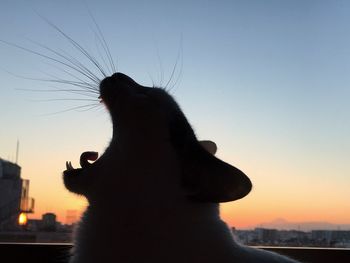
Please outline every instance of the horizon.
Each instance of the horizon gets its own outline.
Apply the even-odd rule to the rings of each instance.
[[[242,227],[281,218],[291,221],[324,221],[336,224],[350,224],[350,168],[348,164],[350,153],[350,87],[350,18],[348,14],[350,3],[326,1],[238,1],[225,1],[218,5],[214,3],[151,1],[146,5],[133,3],[120,4],[113,1],[87,2],[88,8],[80,1],[60,1],[56,3],[39,0],[31,2],[17,0],[4,3],[0,11],[1,39],[29,49],[52,55],[48,50],[34,43],[40,43],[51,49],[67,52],[90,68],[93,68],[71,45],[41,18],[42,14],[97,57],[103,50],[95,35],[97,31],[87,9],[91,10],[108,44],[120,72],[125,72],[142,85],[165,84],[172,75],[173,68],[177,65],[170,85],[174,96],[192,125],[198,138],[213,140],[218,146],[217,157],[244,171],[253,182],[253,191],[244,199],[220,205],[222,218],[231,226]],[[86,200],[70,193],[64,188],[61,176],[67,160],[78,166],[80,154],[89,149],[103,153],[111,137],[111,125],[108,113],[101,107],[87,111],[71,111],[52,114],[82,105],[83,96],[45,92],[23,91],[56,88],[64,89],[64,85],[28,80],[10,74],[33,78],[46,78],[52,74],[66,80],[68,76],[56,69],[58,65],[38,56],[0,42],[0,83],[2,91],[0,98],[1,121],[0,138],[0,157],[13,159],[16,151],[16,141],[20,141],[19,164],[22,168],[22,178],[30,180],[30,195],[36,199],[35,218],[47,211],[53,212],[64,222],[66,210],[84,211]]]
[[[327,231],[350,231],[350,224],[334,224],[329,222],[321,221],[317,221],[291,222],[286,220],[282,218],[276,218],[269,222],[261,222],[255,225],[238,228],[235,226],[231,225],[230,228],[234,228],[237,230],[253,230],[258,228],[269,229],[274,229],[280,231],[286,230],[287,231],[299,231],[306,232],[322,230]],[[33,220],[41,220],[45,214],[53,214],[57,217],[55,213],[48,211],[41,215],[41,218],[37,217],[32,218],[28,217],[28,221]],[[80,218],[77,218],[77,220],[69,223],[58,220],[56,222],[66,225],[70,225],[79,223]],[[74,211],[77,212],[79,211]]]

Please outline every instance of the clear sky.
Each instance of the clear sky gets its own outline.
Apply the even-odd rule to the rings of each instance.
[[[282,217],[290,221],[329,221],[337,224],[350,223],[350,121],[350,1],[313,1],[309,0],[277,1],[92,1],[86,1],[107,41],[118,70],[131,76],[138,82],[145,85],[166,83],[176,63],[176,70],[170,86],[174,86],[172,92],[190,121],[200,139],[211,139],[217,143],[219,157],[245,171],[254,184],[254,189],[245,199],[222,206],[222,216],[232,226],[245,227]],[[67,159],[77,166],[80,153],[87,150],[103,152],[111,137],[111,125],[108,115],[102,106],[88,111],[73,111],[51,114],[77,106],[90,104],[90,101],[74,100],[42,101],[49,99],[84,99],[84,96],[63,93],[24,91],[19,89],[31,89],[66,88],[62,85],[19,78],[7,72],[31,78],[49,78],[50,74],[66,79],[72,79],[57,69],[58,64],[0,42],[0,158],[15,160],[16,140],[20,140],[19,163],[22,167],[22,177],[30,179],[31,185],[30,193],[36,200],[36,218],[46,211],[55,212],[63,222],[67,209],[83,209],[85,201],[65,191],[61,176]],[[0,39],[55,56],[32,41],[38,42],[63,54],[68,53],[93,70],[92,65],[58,33],[36,14],[42,14],[97,57],[104,51],[95,36],[96,29],[84,1],[34,1],[2,0],[0,6]]]

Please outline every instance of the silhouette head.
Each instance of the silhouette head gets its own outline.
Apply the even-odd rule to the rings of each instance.
[[[120,73],[116,73],[100,82],[100,97],[110,113],[113,125],[113,137],[109,146],[104,154],[98,160],[96,152],[86,152],[81,155],[80,162],[82,168],[74,169],[71,164],[67,162],[67,169],[64,173],[64,182],[67,189],[75,193],[85,195],[90,201],[96,193],[102,181],[106,185],[111,184],[107,176],[115,181],[124,176],[124,180],[118,181],[119,185],[125,183],[127,179],[137,181],[146,181],[144,177],[160,171],[157,167],[168,163],[175,164],[168,169],[177,169],[178,180],[172,183],[178,183],[189,201],[218,203],[236,200],[248,195],[252,186],[250,180],[243,172],[231,165],[215,157],[216,147],[215,143],[210,141],[198,141],[192,128],[174,98],[161,88],[142,86],[126,75]],[[138,165],[145,168],[140,170],[136,176],[133,172]],[[125,186],[121,191],[133,191],[132,187]],[[141,189],[143,185],[139,185],[134,191]],[[162,178],[167,176],[163,169]],[[152,191],[152,189],[143,189],[142,191]],[[96,162],[91,164],[88,160]]]

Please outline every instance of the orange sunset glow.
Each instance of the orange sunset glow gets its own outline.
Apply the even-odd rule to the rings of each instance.
[[[342,197],[348,194],[346,185],[341,187],[337,186],[337,194],[330,195],[325,199],[324,190],[336,187],[335,182],[323,182],[313,186],[312,192],[310,192],[310,186],[306,175],[306,171],[300,171],[301,175],[297,176],[296,171],[285,172],[283,178],[283,184],[288,185],[288,188],[281,189],[275,188],[282,183],[273,180],[279,176],[271,174],[275,172],[278,174],[283,173],[276,167],[270,169],[263,164],[256,170],[250,168],[244,169],[245,164],[242,160],[241,165],[237,165],[237,162],[232,162],[246,172],[250,177],[253,183],[253,190],[248,196],[238,201],[226,203],[221,205],[221,213],[222,217],[229,225],[238,228],[252,228],[260,224],[272,221],[278,218],[282,218],[291,222],[307,222],[320,221],[331,222],[335,224],[346,224],[350,218],[350,205]],[[77,210],[79,216],[83,212],[87,204],[85,198],[70,193],[65,189],[62,181],[61,174],[64,169],[64,158],[60,158],[61,162],[57,163],[53,161],[27,167],[23,165],[22,171],[25,178],[33,178],[31,181],[31,195],[37,199],[35,213],[29,216],[29,218],[40,218],[43,213],[50,212],[54,212],[57,216],[59,221],[66,222],[67,210]],[[223,153],[219,150],[218,154],[224,160],[229,162],[230,158],[226,158],[222,155],[229,155],[229,151]],[[29,163],[35,164],[35,159]],[[51,191],[53,186],[56,191]],[[77,167],[77,162],[73,162]],[[335,202],[339,206],[334,206]],[[323,200],[321,203],[317,200]],[[329,214],[327,211],[333,211]]]

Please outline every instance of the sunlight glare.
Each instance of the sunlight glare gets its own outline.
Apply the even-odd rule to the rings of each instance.
[[[19,225],[26,225],[27,223],[27,215],[24,213],[20,213],[18,220]]]

